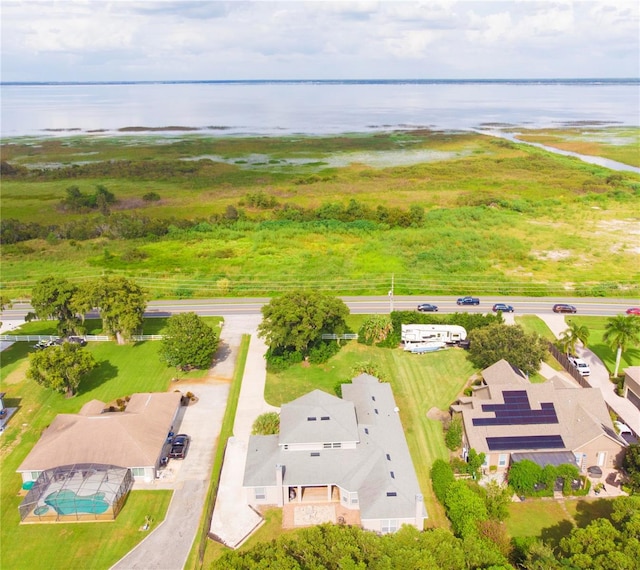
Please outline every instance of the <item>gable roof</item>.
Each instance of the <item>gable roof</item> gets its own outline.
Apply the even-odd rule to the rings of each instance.
[[[529,382],[525,375],[516,367],[510,364],[506,359],[502,359],[482,371],[482,377],[487,385],[492,386],[503,384],[512,384],[516,383],[523,384],[529,384]]]
[[[352,439],[351,426],[356,428],[355,448],[321,449],[317,451],[284,449],[281,436],[252,436],[249,441],[244,480],[244,487],[276,486],[276,465],[284,465],[284,484],[292,486],[321,485],[335,484],[350,492],[357,492],[361,518],[366,519],[393,518],[415,518],[416,496],[421,493],[390,385],[364,373],[353,379],[352,383],[342,385],[343,400],[327,394],[313,392],[281,407],[281,419],[291,412],[294,416],[321,403],[328,405],[328,413],[332,412],[337,399],[342,405],[337,407],[348,427],[344,433]],[[330,420],[306,422],[306,416],[302,429],[309,433],[307,443],[319,443],[337,441],[323,438],[334,433]],[[288,426],[286,433],[290,441],[292,426]]]
[[[279,441],[281,445],[300,443],[329,442],[354,442],[358,440],[358,434],[353,403],[341,399],[319,390],[315,390],[282,407],[280,415],[280,436]]]
[[[165,393],[142,393],[132,395],[125,412],[99,413],[107,406],[98,400],[89,401],[77,414],[60,414],[56,417],[24,460],[17,471],[40,471],[58,466],[79,463],[94,463],[109,464],[124,467],[143,467],[156,465],[180,403],[181,394],[177,392]]]
[[[626,444],[615,435],[610,417],[600,390],[596,388],[569,388],[561,382],[551,380],[540,384],[532,384],[520,378],[511,383],[507,382],[508,377],[514,373],[505,366],[506,361],[500,361],[491,367],[488,376],[491,382],[480,398],[466,398],[452,409],[462,413],[468,444],[478,452],[528,452],[544,450],[576,450],[599,436],[609,437],[621,446]]]

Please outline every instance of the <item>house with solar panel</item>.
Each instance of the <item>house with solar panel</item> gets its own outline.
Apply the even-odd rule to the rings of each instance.
[[[495,466],[498,471],[504,470],[513,462],[529,459],[542,466],[569,463],[576,464],[583,471],[596,465],[604,469],[618,468],[622,461],[627,443],[617,435],[600,390],[595,388],[577,388],[558,377],[539,384],[531,384],[524,374],[504,359],[482,371],[483,385],[475,387],[471,396],[460,398],[452,407],[452,411],[461,414],[464,428],[463,445],[465,450],[473,449],[486,455],[485,468]]]
[[[250,436],[243,482],[249,506],[256,508],[266,505],[283,506],[283,526],[301,526],[326,522],[346,522],[383,534],[397,531],[404,523],[422,530],[427,513],[390,385],[363,373],[350,383],[342,385],[342,398],[315,390],[281,407],[279,435]]]

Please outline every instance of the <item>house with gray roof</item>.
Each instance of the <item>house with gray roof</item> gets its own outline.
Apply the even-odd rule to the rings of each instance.
[[[25,482],[37,480],[41,472],[61,466],[77,464],[95,464],[112,465],[130,469],[134,480],[149,481],[154,480],[161,461],[168,434],[174,425],[180,405],[181,395],[178,391],[161,393],[138,393],[132,395],[124,411],[110,412],[104,402],[93,400],[86,403],[77,414],[58,414],[17,469]]]
[[[317,389],[281,407],[280,434],[268,436],[250,436],[243,484],[246,490],[247,502],[252,506],[274,505],[284,507],[291,505],[320,504],[359,515],[359,522],[363,528],[381,533],[395,532],[403,524],[410,524],[421,530],[427,516],[423,500],[390,385],[366,374],[361,374],[350,384],[342,384],[342,399]]]
[[[503,359],[482,371],[483,385],[474,387],[472,395],[460,398],[452,407],[452,411],[461,414],[464,428],[463,443],[465,451],[472,448],[479,453],[486,453],[485,467],[495,466],[498,471],[507,469],[511,462],[529,459],[543,466],[547,464],[575,463],[583,472],[590,466],[598,465],[602,468],[616,468],[620,466],[627,443],[616,434],[600,388],[578,388],[568,384],[560,378],[554,378],[543,383],[533,384],[517,369]]]

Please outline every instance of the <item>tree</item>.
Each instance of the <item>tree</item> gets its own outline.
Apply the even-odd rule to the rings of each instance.
[[[623,468],[627,471],[629,478],[629,483],[634,493],[640,493],[640,444],[634,443],[627,447],[623,461]]]
[[[500,360],[504,359],[521,370],[526,374],[532,374],[538,371],[541,363],[547,351],[547,347],[544,340],[537,333],[526,333],[523,328],[518,325],[513,326],[496,323],[482,328],[474,329],[469,335],[470,344],[469,357],[473,364],[481,368],[485,368]]]
[[[458,480],[450,484],[446,494],[445,501],[448,517],[452,523],[452,527],[456,535],[462,537],[477,534],[478,530],[477,523],[488,519],[488,515],[484,501],[481,497],[470,489],[464,481]]]
[[[196,314],[192,312],[175,314],[168,319],[166,331],[163,338],[160,354],[161,359],[170,365],[185,370],[193,368],[203,369],[210,366],[214,355],[218,347],[219,341],[218,334]]]
[[[570,321],[569,328],[562,332],[562,334],[558,342],[564,352],[570,354],[575,354],[577,343],[579,342],[586,347],[590,332],[586,325],[580,325],[578,322]]]
[[[266,412],[257,417],[252,426],[252,435],[274,435],[279,433],[280,425],[280,417],[278,413],[274,412]]]
[[[341,299],[320,292],[316,290],[297,290],[273,299],[262,308],[263,319],[258,328],[258,335],[263,338],[272,350],[279,349],[286,351],[299,351],[302,355],[307,355],[311,346],[315,343],[321,342],[322,333],[340,333],[346,329],[345,319],[349,314],[349,309]]]
[[[393,329],[393,325],[389,317],[385,315],[373,315],[364,320],[359,332],[359,340],[365,344],[371,345],[372,344],[384,341]]]
[[[97,366],[96,362],[92,354],[82,349],[78,344],[65,343],[60,346],[53,346],[37,352],[31,353],[29,359],[30,364],[27,373],[27,377],[44,386],[66,394],[68,398],[72,397],[75,393],[83,376]]]
[[[63,336],[77,332],[80,321],[74,309],[74,297],[79,289],[64,278],[53,276],[48,276],[39,281],[32,291],[31,302],[36,317],[43,320],[54,318],[58,320],[58,333]]]
[[[613,376],[617,378],[622,354],[629,346],[635,346],[640,344],[640,318],[634,315],[618,315],[608,319],[603,337],[604,342],[608,344],[613,349],[617,349],[615,368]]]
[[[454,451],[460,447],[462,443],[463,429],[462,420],[459,415],[455,416],[449,425],[445,437],[445,444],[449,450]]]
[[[103,328],[110,334],[116,337],[118,344],[123,344],[134,334],[142,328],[143,316],[147,301],[143,290],[131,280],[120,276],[106,276],[88,285],[86,307],[89,303],[94,307],[99,309],[103,324]]]
[[[542,469],[539,465],[532,461],[526,459],[515,463],[510,467],[508,477],[509,485],[519,494],[529,494],[533,493],[535,484],[541,480],[542,476]]]

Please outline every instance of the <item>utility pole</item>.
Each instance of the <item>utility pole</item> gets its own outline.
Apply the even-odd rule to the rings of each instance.
[[[393,311],[394,305],[393,299],[394,293],[394,274],[392,274],[391,284],[391,288],[388,293],[390,304],[390,315]]]

